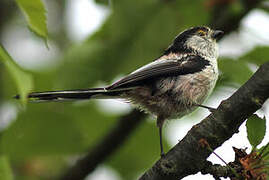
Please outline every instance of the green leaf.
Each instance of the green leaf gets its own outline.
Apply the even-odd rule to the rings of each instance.
[[[44,39],[47,46],[48,31],[47,28],[46,10],[42,1],[40,0],[16,0],[18,6],[19,6],[23,13],[27,21],[29,27],[31,31],[32,31],[37,35]]]
[[[236,60],[227,58],[222,58],[219,62],[219,68],[222,73],[219,79],[218,84],[219,84],[223,85],[224,83],[228,84],[237,83],[240,85],[244,84],[252,75],[254,73],[250,70],[249,65],[251,63],[255,64],[259,66],[263,64],[268,61],[265,57],[269,57],[269,46],[259,46],[244,55],[240,57]]]
[[[252,72],[247,65],[247,63],[242,61],[235,60],[229,59],[221,59],[219,62],[219,68],[222,73],[223,73],[222,78],[226,79],[226,81],[233,82],[237,83],[241,85],[245,83],[251,76],[253,74]]]
[[[266,127],[266,122],[265,118],[260,118],[256,115],[254,114],[248,119],[246,123],[247,131],[247,136],[249,141],[253,148],[254,149],[261,143],[265,135]]]
[[[259,66],[266,62],[268,62],[267,56],[268,58],[269,54],[269,46],[259,46],[257,47],[243,56],[241,58],[240,56],[240,61],[242,61],[254,63],[258,65]]]
[[[13,178],[12,172],[10,166],[9,161],[7,157],[3,155],[0,155],[0,179],[5,180],[12,180]]]
[[[15,82],[19,93],[21,98],[21,102],[24,104],[26,104],[27,98],[27,94],[32,90],[33,86],[33,80],[31,75],[25,72],[13,61],[11,57],[5,49],[0,45],[0,60],[2,60]]]

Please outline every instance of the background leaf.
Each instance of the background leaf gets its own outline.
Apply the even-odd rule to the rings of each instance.
[[[23,104],[26,104],[26,97],[28,93],[32,90],[33,86],[33,80],[31,75],[27,73],[20,69],[20,67],[13,61],[11,57],[5,49],[0,45],[0,59],[2,60],[9,72],[15,82],[19,93],[21,97],[21,100]]]
[[[2,155],[0,155],[0,179],[3,180],[13,180],[12,170],[11,170],[8,158],[6,156]]]
[[[46,10],[42,1],[40,0],[15,0],[22,11],[27,21],[29,27],[31,31],[32,31],[37,35],[41,37],[45,40],[46,45],[48,46],[47,44],[48,32],[47,27]]]
[[[253,149],[257,147],[262,141],[265,135],[266,129],[266,123],[265,116],[263,119],[258,117],[258,116],[254,114],[248,119],[246,123],[247,131],[247,136],[249,141],[253,148]]]
[[[269,57],[269,47],[267,46],[259,46],[255,48],[238,59],[241,61],[253,63],[259,66],[263,64],[264,63],[268,62],[268,59],[265,57]]]

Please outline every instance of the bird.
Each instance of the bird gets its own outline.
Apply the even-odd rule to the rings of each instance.
[[[97,99],[109,98],[114,99],[123,99],[133,104],[139,109],[156,117],[157,126],[159,130],[160,152],[162,158],[165,154],[163,149],[162,136],[162,129],[165,121],[172,119],[178,119],[192,112],[200,106],[205,108],[212,109],[202,104],[211,93],[215,85],[219,75],[217,61],[219,54],[219,50],[217,41],[221,38],[224,32],[220,30],[214,30],[206,26],[196,26],[187,29],[177,35],[170,46],[165,50],[160,57],[134,71],[117,81],[106,87],[77,90],[50,91],[40,92],[33,92],[27,95],[30,102],[36,102],[59,101],[74,100]],[[15,98],[21,98],[18,94]]]

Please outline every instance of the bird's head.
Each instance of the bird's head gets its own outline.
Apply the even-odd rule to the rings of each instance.
[[[194,53],[214,58],[217,58],[218,54],[218,47],[216,41],[223,35],[223,31],[217,30],[213,30],[208,27],[204,26],[200,26],[198,27],[194,27],[186,30],[179,34],[175,39],[172,45],[166,50],[165,54],[174,53]]]

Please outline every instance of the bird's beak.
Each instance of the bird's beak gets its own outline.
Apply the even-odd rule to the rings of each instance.
[[[212,38],[218,40],[223,36],[224,32],[220,30],[215,30],[212,34]]]

